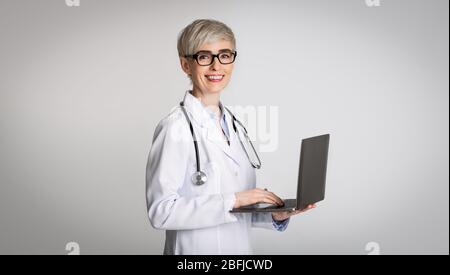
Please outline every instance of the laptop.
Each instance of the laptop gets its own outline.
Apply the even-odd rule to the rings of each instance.
[[[297,198],[283,200],[284,205],[280,206],[264,203],[251,205],[233,209],[229,212],[236,213],[263,212],[273,212],[292,211],[305,208],[309,205],[324,200],[325,194],[326,171],[327,167],[328,152],[330,135],[328,134],[307,138],[302,140],[301,147],[299,169],[297,191]]]

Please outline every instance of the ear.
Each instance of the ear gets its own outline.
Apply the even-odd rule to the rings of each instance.
[[[180,57],[180,64],[182,69],[187,75],[191,75],[191,69],[188,59],[184,57]]]

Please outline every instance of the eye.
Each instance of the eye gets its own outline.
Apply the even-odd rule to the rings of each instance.
[[[227,59],[231,58],[231,53],[222,53],[218,56],[222,59]]]
[[[199,54],[198,57],[199,60],[209,60],[211,58],[209,54]]]

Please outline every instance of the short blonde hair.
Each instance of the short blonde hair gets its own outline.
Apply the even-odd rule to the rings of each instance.
[[[194,21],[183,29],[180,33],[178,37],[178,41],[177,46],[179,56],[182,57],[189,55],[195,54],[199,47],[204,43],[212,43],[221,40],[225,40],[231,42],[233,46],[233,50],[235,50],[236,44],[234,34],[230,28],[225,24],[216,20],[210,19],[200,19]]]

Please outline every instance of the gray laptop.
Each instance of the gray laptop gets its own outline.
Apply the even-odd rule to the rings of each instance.
[[[297,199],[288,199],[284,200],[284,206],[278,206],[271,204],[256,204],[233,209],[229,212],[235,213],[258,212],[268,212],[291,211],[298,209],[302,209],[309,205],[323,200],[325,196],[325,189],[327,162],[328,155],[329,139],[330,135],[328,134],[302,139],[301,148],[299,170],[297,190]]]

